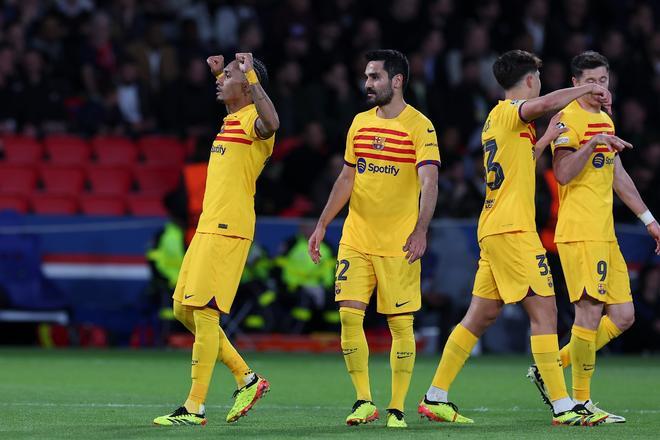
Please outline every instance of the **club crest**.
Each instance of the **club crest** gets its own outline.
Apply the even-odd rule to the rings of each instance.
[[[373,141],[372,143],[372,147],[377,150],[383,150],[384,148],[385,138],[377,136],[375,136]]]

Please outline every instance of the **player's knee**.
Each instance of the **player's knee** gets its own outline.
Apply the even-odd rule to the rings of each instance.
[[[413,323],[413,315],[411,314],[404,315],[388,316],[387,320],[388,324],[391,334],[393,340],[397,340],[414,338]]]
[[[634,313],[634,309],[631,308],[630,310],[628,309],[622,312],[620,312],[610,316],[610,318],[619,330],[623,332],[630,328],[634,324],[635,318]]]
[[[186,315],[185,310],[183,306],[180,302],[174,301],[173,306],[173,314],[175,318],[176,319],[180,322],[184,324],[186,323]]]

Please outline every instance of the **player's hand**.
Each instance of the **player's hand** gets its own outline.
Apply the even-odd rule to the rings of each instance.
[[[565,124],[561,122],[561,118],[564,112],[559,112],[552,117],[544,134],[542,138],[546,138],[549,141],[555,140],[560,135],[568,131],[568,129]]]
[[[611,114],[611,110],[612,100],[611,92],[607,89],[597,84],[593,84],[591,94],[596,97],[608,114]]]
[[[591,147],[594,148],[598,145],[607,145],[611,151],[615,151],[620,152],[627,148],[633,149],[633,145],[625,141],[614,135],[602,134],[598,134],[593,136],[589,141]]]
[[[410,264],[421,258],[424,254],[426,249],[427,243],[426,236],[426,232],[415,229],[410,235],[407,240],[403,248],[403,251],[407,252],[406,258]]]
[[[224,66],[224,57],[221,55],[209,56],[206,61],[210,68],[212,73],[216,77],[223,72]]]
[[[252,53],[236,53],[236,59],[239,64],[239,69],[244,73],[254,69],[253,62],[253,57]]]
[[[325,227],[317,225],[314,231],[310,237],[308,243],[308,252],[310,257],[315,264],[318,264],[321,258],[321,255],[319,250],[320,244],[323,240],[326,231]]]
[[[654,221],[647,226],[647,230],[648,232],[655,241],[656,242],[656,246],[655,251],[656,255],[660,255],[660,226],[657,221]]]

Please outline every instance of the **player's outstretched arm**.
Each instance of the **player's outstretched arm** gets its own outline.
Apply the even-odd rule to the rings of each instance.
[[[308,252],[314,263],[318,263],[321,258],[319,247],[325,235],[327,225],[330,223],[349,200],[352,192],[355,176],[355,167],[345,165],[335,182],[325,207],[317,223],[317,225],[308,242]]]
[[[556,150],[553,159],[553,170],[556,178],[559,184],[564,185],[568,183],[580,173],[589,159],[594,150],[599,145],[607,145],[611,149],[620,152],[627,148],[632,148],[631,144],[613,135],[599,134],[594,136],[581,148],[576,151]]]
[[[520,107],[519,114],[524,121],[530,122],[548,113],[556,112],[564,108],[571,102],[584,95],[591,94],[597,97],[608,113],[611,113],[611,104],[612,100],[610,92],[605,88],[596,84],[590,84],[582,86],[561,89],[542,96],[525,101]]]
[[[535,158],[538,159],[542,155],[544,151],[550,144],[553,141],[561,134],[569,130],[564,124],[560,122],[563,113],[559,112],[552,117],[544,134],[536,143],[534,149]]]
[[[418,173],[421,184],[420,209],[418,219],[414,229],[408,238],[403,248],[406,253],[406,258],[410,264],[423,256],[427,246],[427,236],[428,228],[434,212],[438,195],[438,167],[434,165],[425,165],[418,168]]]
[[[633,213],[639,217],[645,224],[650,235],[656,242],[656,246],[655,250],[656,254],[660,255],[660,227],[652,215],[643,201],[634,183],[625,169],[618,155],[615,159],[614,172],[614,179],[613,186],[615,191],[619,197]]]
[[[255,123],[256,132],[259,137],[263,139],[268,139],[276,132],[279,127],[279,118],[275,108],[272,102],[259,82],[254,69],[253,57],[251,53],[236,53],[236,59],[239,64],[239,69],[245,74],[256,109],[259,116]]]

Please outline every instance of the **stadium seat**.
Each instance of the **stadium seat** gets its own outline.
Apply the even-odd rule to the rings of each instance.
[[[90,149],[87,143],[81,137],[66,135],[51,135],[44,140],[44,144],[49,161],[54,164],[64,164],[69,165],[84,164],[88,162],[90,158]]]
[[[181,171],[179,167],[167,166],[142,165],[134,167],[134,177],[138,184],[138,191],[143,194],[156,195],[163,195],[177,187],[181,178]]]
[[[67,195],[58,195],[35,193],[30,198],[32,211],[37,214],[47,214],[70,215],[77,214],[78,210],[78,204],[75,197]]]
[[[45,165],[40,168],[40,174],[45,193],[65,195],[76,195],[82,192],[84,188],[85,182],[84,174],[82,169],[74,166]]]
[[[171,137],[161,136],[144,136],[138,143],[142,157],[147,164],[160,165],[175,165],[179,166],[183,163],[185,156],[185,146],[176,139]]]
[[[17,212],[23,214],[27,213],[29,209],[29,205],[26,197],[19,195],[0,195],[0,211],[8,210]]]
[[[2,165],[0,168],[0,194],[15,195],[15,194],[26,195],[30,194],[36,187],[37,179],[37,174],[34,168],[23,166]]]
[[[129,138],[114,136],[100,136],[92,139],[92,147],[97,163],[105,165],[131,165],[137,162],[138,158],[138,151],[136,145]]]
[[[123,197],[111,196],[83,195],[85,196],[80,197],[80,204],[82,213],[86,215],[115,215],[120,216],[126,214],[126,204]]]
[[[95,194],[100,195],[125,195],[130,191],[132,184],[132,177],[129,169],[115,166],[92,165],[87,168],[87,178],[91,186],[90,191]]]
[[[37,140],[31,137],[23,136],[4,136],[2,139],[5,157],[4,162],[10,164],[36,164],[42,161],[43,155],[43,147]]]
[[[167,216],[167,212],[163,205],[162,196],[154,195],[145,195],[135,194],[128,197],[129,214],[136,216]]]

